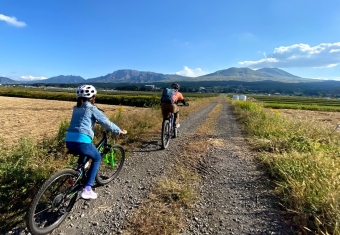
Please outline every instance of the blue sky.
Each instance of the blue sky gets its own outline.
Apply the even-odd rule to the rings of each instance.
[[[189,76],[198,76],[233,67],[248,67],[254,69],[266,67],[276,67],[301,77],[323,79],[340,79],[340,0],[334,0],[29,0],[0,0],[0,76],[18,80],[44,79],[60,75],[77,75],[87,79],[105,75],[120,69],[131,69],[169,74],[179,74]]]

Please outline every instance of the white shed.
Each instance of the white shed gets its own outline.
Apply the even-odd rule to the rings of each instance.
[[[239,97],[239,101],[240,100],[246,101],[247,98],[246,95],[240,95]]]
[[[239,96],[237,95],[233,95],[233,100],[239,100]]]

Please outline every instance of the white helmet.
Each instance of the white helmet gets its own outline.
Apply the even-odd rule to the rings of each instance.
[[[90,98],[97,94],[97,91],[94,86],[90,85],[83,85],[79,87],[78,87],[76,91],[76,98],[82,97],[89,98]]]

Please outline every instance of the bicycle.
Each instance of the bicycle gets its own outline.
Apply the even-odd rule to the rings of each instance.
[[[50,233],[63,222],[71,211],[78,198],[79,192],[81,192],[86,182],[86,174],[89,168],[90,162],[88,157],[85,163],[80,165],[77,169],[64,169],[57,172],[50,177],[42,186],[34,198],[28,211],[27,227],[32,234],[39,235]],[[125,159],[125,150],[121,145],[115,144],[112,145],[108,143],[107,135],[108,131],[103,131],[103,137],[96,146],[103,158],[98,172],[95,179],[99,185],[106,185],[118,176],[123,166]],[[75,155],[71,151],[69,154]]]
[[[169,146],[170,140],[172,138],[176,138],[178,135],[178,131],[176,127],[175,127],[176,125],[174,121],[174,113],[170,113],[170,114],[167,118],[163,119],[162,126],[162,148],[165,149]]]
[[[176,126],[174,118],[174,113],[171,112],[169,116],[167,118],[163,119],[162,126],[162,132],[161,137],[162,145],[162,149],[166,149],[169,145],[171,137],[172,138],[177,138],[178,136],[178,129]],[[184,104],[180,106],[189,106],[189,103],[187,102]],[[178,106],[178,103],[177,104]]]

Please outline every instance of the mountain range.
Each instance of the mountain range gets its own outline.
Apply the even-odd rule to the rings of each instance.
[[[61,75],[49,78],[45,80],[17,81],[4,77],[0,77],[0,84],[25,84],[42,83],[49,84],[53,83],[58,84],[99,83],[145,83],[160,82],[183,81],[189,82],[192,81],[238,81],[250,82],[261,81],[276,81],[289,83],[310,82],[316,82],[313,79],[303,78],[293,75],[281,69],[275,68],[265,68],[254,70],[247,68],[239,68],[233,67],[228,69],[216,71],[216,72],[197,77],[189,77],[173,74],[166,74],[151,72],[147,72],[129,69],[124,69],[115,71],[106,75],[94,78],[86,79],[80,76],[70,75]]]

